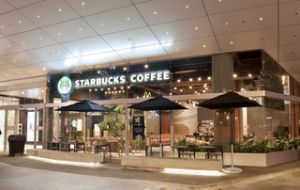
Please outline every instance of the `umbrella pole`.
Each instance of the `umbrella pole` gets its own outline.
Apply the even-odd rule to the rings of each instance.
[[[87,116],[87,112],[85,112],[85,133],[86,131],[85,137],[85,141],[87,141],[87,136],[88,128],[87,130],[88,126]]]

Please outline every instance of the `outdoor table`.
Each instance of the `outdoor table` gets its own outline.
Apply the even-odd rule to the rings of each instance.
[[[195,159],[196,155],[197,150],[198,152],[197,148],[198,149],[201,151],[201,150],[205,150],[206,154],[206,158],[209,159],[210,157],[210,153],[216,151],[218,147],[214,145],[205,145],[201,146],[197,146],[199,147],[193,149],[192,151]],[[175,148],[177,149],[178,157],[178,158],[182,158],[184,154],[184,153],[188,147],[183,145],[184,146],[174,146],[171,148]]]
[[[76,146],[75,148],[76,144],[75,142],[60,142],[59,145],[59,150],[62,151],[68,151],[68,153],[71,149],[71,145],[74,145],[74,149],[73,149],[75,153],[76,151]]]
[[[59,146],[60,148],[59,142],[49,141],[48,142],[48,149],[51,150],[59,150],[60,149]]]
[[[111,144],[107,143],[105,144],[97,144],[94,146],[95,154],[98,154],[102,152],[104,156],[105,154],[107,151],[107,150],[109,151],[110,161],[112,157],[111,152]]]
[[[152,148],[155,147],[160,147],[160,156],[163,157],[163,147],[165,146],[169,146],[169,144],[149,144],[151,145],[146,145],[145,148],[145,155],[148,156],[148,152],[150,151],[150,156],[153,156],[153,153]]]
[[[175,146],[171,147],[177,149],[178,157],[178,158],[182,158],[184,152],[187,148],[188,147],[183,145],[181,146]],[[194,159],[195,157],[195,150],[194,152]]]

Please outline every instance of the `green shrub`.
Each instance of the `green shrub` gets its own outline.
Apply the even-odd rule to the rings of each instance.
[[[258,140],[254,138],[246,138],[241,141],[235,144],[234,147],[234,151],[237,152],[257,153],[264,153],[280,151],[287,150],[296,149],[300,142],[300,140],[296,139],[283,138],[279,139],[272,139]]]

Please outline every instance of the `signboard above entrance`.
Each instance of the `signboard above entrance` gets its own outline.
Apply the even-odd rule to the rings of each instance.
[[[115,75],[115,76],[95,77],[83,79],[76,79],[74,82],[74,88],[77,89],[87,88],[100,87],[113,86],[122,85],[128,83],[127,79],[125,75]],[[163,71],[156,71],[140,73],[136,73],[130,74],[129,79],[130,84],[141,83],[153,82],[160,81],[165,81],[170,79],[170,71],[166,70],[161,70]]]

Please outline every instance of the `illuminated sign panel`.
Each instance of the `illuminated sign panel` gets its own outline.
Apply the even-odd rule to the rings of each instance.
[[[87,88],[96,87],[100,87],[111,86],[122,85],[127,83],[127,79],[125,75],[115,75],[117,76],[97,77],[90,78],[84,79],[79,79],[75,80],[74,85],[75,89]],[[132,84],[139,83],[143,83],[159,81],[165,81],[170,79],[170,71],[166,70],[161,70],[163,71],[156,71],[141,73],[134,73],[129,76],[129,82]]]
[[[63,76],[59,81],[57,86],[58,92],[62,95],[70,94],[70,93],[72,90],[72,80],[67,76]]]

